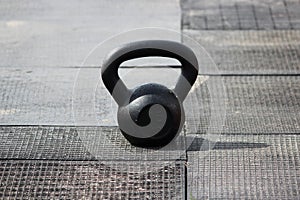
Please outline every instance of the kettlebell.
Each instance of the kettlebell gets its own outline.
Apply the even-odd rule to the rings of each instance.
[[[125,44],[111,51],[104,60],[101,70],[102,81],[116,102],[119,106],[117,115],[119,127],[123,135],[132,145],[140,147],[161,147],[170,143],[180,132],[184,123],[185,119],[184,109],[182,104],[189,91],[197,78],[198,72],[198,64],[196,56],[190,48],[178,42],[161,40],[146,40]],[[181,64],[181,73],[174,88],[170,89],[163,85],[155,83],[150,83],[139,86],[133,89],[128,89],[124,83],[120,78],[118,74],[118,69],[122,63],[128,60],[150,56],[176,58]]]

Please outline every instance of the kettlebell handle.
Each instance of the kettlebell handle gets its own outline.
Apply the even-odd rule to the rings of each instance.
[[[181,88],[186,86],[187,84],[184,82],[188,81],[189,85],[192,86],[196,79],[198,74],[198,64],[197,59],[193,51],[188,47],[180,43],[172,41],[158,40],[145,40],[126,44],[119,47],[110,52],[104,61],[101,71],[103,81],[108,91],[112,94],[115,87],[118,82],[118,86],[123,93],[128,93],[130,92],[118,75],[118,69],[123,62],[133,59],[137,58],[153,56],[162,57],[167,57],[177,59],[181,64],[181,74],[174,89],[175,94],[177,94],[182,101],[183,101],[189,92],[190,88]],[[114,97],[116,101],[119,105],[123,103]]]

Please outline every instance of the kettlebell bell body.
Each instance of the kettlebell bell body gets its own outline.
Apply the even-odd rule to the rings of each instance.
[[[118,121],[119,127],[123,135],[132,145],[142,147],[161,147],[166,145],[180,133],[185,120],[185,116],[182,103],[196,79],[198,74],[198,64],[196,56],[191,49],[180,43],[171,41],[157,40],[149,40],[130,43],[113,50],[105,59],[101,70],[102,78],[104,84],[119,106],[118,111]],[[174,58],[178,60],[181,64],[181,73],[174,89],[170,89],[160,84],[152,83],[142,85],[132,89],[128,89],[124,83],[120,78],[118,74],[118,69],[123,62],[131,59],[151,56],[156,56]]]

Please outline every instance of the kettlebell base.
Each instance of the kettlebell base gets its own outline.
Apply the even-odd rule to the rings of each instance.
[[[121,132],[125,138],[129,141],[129,143],[133,145],[133,146],[145,148],[159,148],[165,146],[171,142],[176,136],[176,134],[169,134],[167,137],[165,136],[161,138],[155,138],[155,136],[150,138],[140,138],[134,137],[132,136],[127,134],[121,130]]]

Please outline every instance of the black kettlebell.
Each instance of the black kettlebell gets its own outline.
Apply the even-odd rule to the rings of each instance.
[[[118,113],[118,122],[120,130],[126,139],[133,145],[141,147],[161,147],[168,144],[181,130],[185,120],[185,117],[182,103],[197,78],[198,72],[198,64],[197,59],[192,50],[183,44],[171,41],[157,40],[149,40],[130,43],[119,47],[113,50],[105,59],[101,70],[103,82],[110,93],[119,106]],[[154,56],[175,58],[182,64],[181,73],[177,83],[174,89],[170,89],[162,85],[154,83],[145,84],[134,89],[128,89],[118,75],[118,69],[123,62],[135,58]]]

